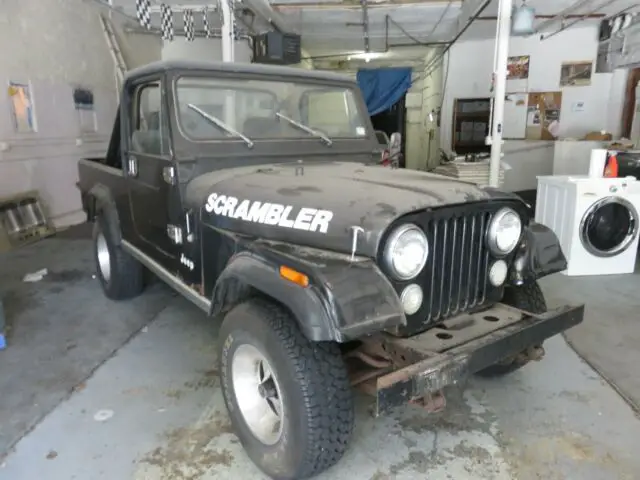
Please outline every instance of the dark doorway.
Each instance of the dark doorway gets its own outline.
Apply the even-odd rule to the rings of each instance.
[[[383,131],[390,137],[392,133],[399,132],[402,136],[402,142],[401,146],[402,158],[399,164],[401,168],[405,168],[405,161],[406,155],[405,151],[406,137],[406,94],[404,94],[392,107],[375,115],[371,116],[371,119],[374,129]]]
[[[636,96],[636,87],[640,79],[640,67],[638,68],[634,68],[629,71],[625,93],[622,117],[622,128],[621,135],[626,138],[630,138],[634,114],[635,114]]]

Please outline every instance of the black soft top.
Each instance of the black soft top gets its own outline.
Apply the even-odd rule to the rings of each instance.
[[[289,78],[312,79],[355,84],[355,80],[348,76],[331,72],[318,70],[310,70],[301,68],[250,63],[218,62],[211,62],[184,60],[167,60],[165,61],[156,61],[128,71],[126,78],[127,82],[134,78],[159,72],[172,71],[185,71],[192,70],[196,71],[225,72],[229,72],[243,74],[252,74],[287,77]]]

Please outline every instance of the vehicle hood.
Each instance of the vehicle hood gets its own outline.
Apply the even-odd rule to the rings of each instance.
[[[203,224],[217,228],[270,240],[284,242],[352,254],[353,247],[354,227],[360,227],[355,255],[375,257],[382,236],[389,225],[401,216],[422,209],[480,201],[517,198],[513,194],[482,188],[474,184],[443,176],[412,170],[387,168],[357,163],[325,162],[319,163],[275,164],[228,169],[203,174],[190,181],[186,187],[185,196],[187,207],[199,210]]]

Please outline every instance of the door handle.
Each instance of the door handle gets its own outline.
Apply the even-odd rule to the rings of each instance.
[[[128,160],[128,172],[131,177],[137,177],[138,173],[138,162],[136,157],[131,155]]]

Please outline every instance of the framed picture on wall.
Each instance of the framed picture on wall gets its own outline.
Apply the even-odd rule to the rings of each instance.
[[[16,133],[33,133],[37,132],[35,113],[30,83],[11,82],[10,80],[7,90],[14,128]]]
[[[593,65],[593,61],[584,61],[580,62],[565,62],[561,64],[560,87],[573,86],[587,86],[591,84],[591,80]]]
[[[530,56],[514,56],[508,58],[508,63],[507,67],[508,71],[507,80],[527,79],[529,75]]]

